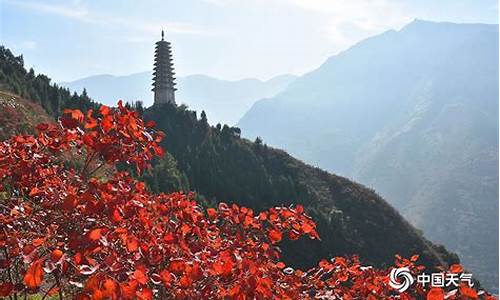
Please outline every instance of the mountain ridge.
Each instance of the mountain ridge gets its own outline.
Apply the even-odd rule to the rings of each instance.
[[[295,79],[296,75],[284,74],[278,75],[266,80],[247,78],[236,80],[224,80],[202,74],[195,74],[177,78],[178,88],[176,96],[177,104],[184,104],[196,110],[205,110],[212,124],[220,123],[233,125],[255,101],[267,97],[273,96]],[[153,97],[151,92],[152,72],[146,71],[122,76],[118,76],[106,74],[91,76],[69,82],[61,82],[60,85],[68,88],[73,91],[81,92],[85,88],[87,93],[93,98],[104,104],[113,105],[116,99],[122,99],[129,102],[140,100],[144,102],[144,106],[151,106]]]
[[[489,287],[496,290],[498,282],[498,167],[498,25],[440,23],[424,21],[415,21],[397,31],[389,31],[361,42],[341,53],[328,59],[320,68],[297,79],[275,97],[257,102],[238,123],[245,137],[261,136],[266,143],[285,149],[302,160],[348,177],[374,188],[432,240],[449,246],[464,258],[464,264],[487,280]],[[475,228],[492,231],[491,236],[477,235]],[[453,211],[459,211],[470,217],[453,219]]]

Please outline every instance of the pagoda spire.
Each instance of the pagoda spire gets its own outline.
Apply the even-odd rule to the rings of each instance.
[[[176,88],[175,77],[171,47],[169,42],[164,40],[164,32],[162,29],[161,36],[161,41],[156,42],[154,62],[153,82],[154,104],[172,103],[175,104],[175,94]]]

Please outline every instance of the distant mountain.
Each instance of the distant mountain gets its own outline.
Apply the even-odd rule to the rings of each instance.
[[[246,137],[261,136],[265,142],[284,149],[307,162],[352,178],[375,189],[433,241],[444,244],[459,255],[467,267],[480,278],[487,287],[498,290],[498,84],[498,25],[438,23],[416,20],[399,31],[389,31],[361,42],[346,51],[328,59],[320,68],[295,80],[288,88],[274,97],[257,102],[238,123]]]
[[[235,81],[221,80],[203,75],[192,75],[178,78],[176,98],[178,104],[183,103],[196,110],[205,110],[208,116],[209,122],[213,124],[220,123],[234,125],[252,105],[256,101],[262,98],[275,96],[297,77],[293,75],[283,75],[277,76],[267,81],[263,81],[255,79],[246,79]],[[74,91],[80,92],[86,87],[89,96],[104,104],[116,105],[117,99],[128,101],[142,100],[146,106],[151,106],[153,99],[151,89],[152,76],[150,72],[142,72],[125,76],[97,75],[70,82],[64,82],[60,84]]]

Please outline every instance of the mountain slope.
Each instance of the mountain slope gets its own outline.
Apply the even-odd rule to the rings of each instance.
[[[220,80],[204,75],[191,75],[178,78],[176,98],[178,104],[185,104],[196,110],[205,110],[211,123],[226,123],[231,125],[235,124],[254,102],[260,99],[273,96],[282,90],[297,77],[290,75],[283,75],[277,76],[267,81],[262,81],[255,79],[246,79],[235,81]],[[81,92],[85,87],[90,96],[102,103],[109,105],[115,105],[118,98],[129,102],[133,101],[142,100],[146,106],[150,106],[152,102],[151,84],[152,76],[150,72],[143,72],[125,76],[97,75],[70,82],[60,83],[71,90]]]
[[[252,108],[240,121],[239,125],[247,137],[261,136],[266,142],[283,148],[305,161],[345,175],[374,188],[432,240],[444,244],[459,254],[465,264],[490,288],[497,289],[498,277],[498,25],[436,23],[417,20],[397,32],[393,30],[364,41],[325,62],[320,68],[298,79],[276,97],[258,102]],[[491,232],[485,235],[477,232]]]
[[[445,261],[451,261],[457,259],[442,248],[434,246],[427,241],[390,206],[374,192],[347,179],[327,173],[319,169],[311,167],[293,158],[283,151],[270,148],[265,145],[239,138],[239,129],[226,127],[210,127],[204,119],[198,120],[195,112],[189,111],[182,107],[164,105],[150,107],[145,113],[145,119],[155,121],[158,128],[165,132],[167,137],[163,145],[176,161],[188,180],[189,188],[214,201],[234,202],[258,210],[284,204],[302,203],[318,224],[318,228],[322,241],[313,242],[306,240],[299,243],[285,244],[284,249],[285,260],[300,267],[309,266],[323,257],[358,254],[364,262],[379,265],[389,265],[397,253],[407,256],[416,253],[421,254],[424,262],[430,266]],[[156,183],[160,191],[170,191],[162,185]],[[150,185],[155,178],[149,178]]]
[[[24,99],[16,95],[4,91],[0,91],[0,141],[4,140],[13,135],[20,134],[33,134],[35,131],[35,126],[40,123],[46,123],[54,120],[45,111],[41,106],[37,104]]]

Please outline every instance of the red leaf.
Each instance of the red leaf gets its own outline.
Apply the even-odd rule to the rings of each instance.
[[[118,209],[114,209],[112,212],[112,220],[115,222],[119,222],[123,220],[123,218]]]
[[[73,110],[69,109],[65,109],[64,112],[66,114],[70,114],[72,119],[79,121],[83,121],[84,116],[82,112],[80,110],[76,109]]]
[[[427,295],[427,300],[444,300],[444,292],[442,288],[435,287],[430,290]]]
[[[110,115],[108,115],[103,118],[101,125],[104,131],[104,132],[108,132],[112,129],[113,125],[113,117]]]
[[[33,240],[32,243],[33,246],[37,247],[41,245],[45,242],[45,239],[43,238],[37,238]]]
[[[36,127],[39,131],[43,131],[42,132],[47,130],[49,126],[49,125],[45,123],[40,123],[42,124],[38,124]]]
[[[144,285],[147,284],[148,280],[147,274],[145,272],[145,268],[144,268],[140,267],[142,268],[137,268],[134,272],[134,277],[139,283]]]
[[[165,238],[163,238],[166,243],[170,243],[174,241],[175,239],[174,235],[172,233],[168,233],[163,237]]]
[[[217,210],[213,208],[208,208],[207,210],[207,214],[209,218],[213,220],[214,219],[217,217]]]
[[[75,195],[71,194],[69,194],[65,199],[63,203],[62,204],[62,209],[65,210],[69,211],[73,210],[76,206],[77,202],[77,198]]]
[[[460,291],[461,295],[465,296],[471,299],[478,299],[478,297],[477,292],[473,289],[471,288],[466,285],[462,284],[460,287]]]
[[[161,279],[165,287],[169,287],[170,286],[171,278],[171,273],[167,270],[163,270],[160,274]]]
[[[0,296],[2,297],[6,297],[10,295],[14,287],[14,285],[10,282],[0,283]]]
[[[137,295],[138,299],[143,300],[149,300],[153,299],[153,295],[152,291],[148,288],[143,287],[141,291],[137,292]]]
[[[61,124],[64,128],[71,129],[76,128],[78,125],[78,121],[69,116],[65,115],[61,117],[60,117],[59,121],[60,119]]]
[[[169,265],[169,270],[174,273],[179,274],[181,273],[185,270],[186,264],[184,261],[180,260],[173,260],[175,261],[171,261]]]
[[[162,147],[155,145],[153,145],[153,149],[156,155],[160,157],[162,157],[164,155],[164,151]]]

